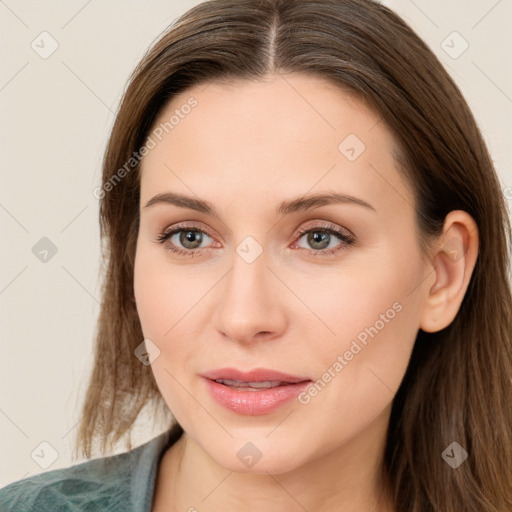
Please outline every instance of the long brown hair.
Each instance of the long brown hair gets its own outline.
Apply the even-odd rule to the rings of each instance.
[[[484,512],[512,510],[512,303],[509,270],[510,221],[499,181],[479,129],[460,91],[429,48],[402,19],[387,8],[370,0],[209,0],[186,12],[160,37],[137,66],[125,91],[104,157],[102,187],[98,194],[105,277],[96,341],[94,369],[90,381],[77,437],[77,447],[88,458],[95,440],[100,440],[103,454],[107,445],[127,438],[140,411],[148,404],[166,410],[149,366],[143,365],[134,355],[134,349],[144,340],[133,299],[134,256],[138,229],[139,193],[139,150],[145,143],[158,113],[174,95],[202,82],[240,79],[259,80],[271,73],[306,73],[323,78],[356,95],[375,110],[394,135],[402,152],[396,163],[414,191],[418,230],[423,250],[431,238],[442,233],[444,217],[452,210],[465,210],[475,219],[479,229],[479,256],[465,297],[453,324],[434,334],[419,330],[408,370],[393,402],[385,454],[385,472],[392,485],[396,509],[401,512],[453,511]],[[470,456],[454,470],[440,456],[451,443],[458,442]]]

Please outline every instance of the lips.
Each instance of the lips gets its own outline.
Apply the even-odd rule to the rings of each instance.
[[[248,415],[257,415],[270,413],[303,391],[312,380],[308,377],[296,376],[268,369],[256,369],[245,372],[232,368],[224,368],[206,372],[201,375],[205,380],[210,393],[216,402],[236,413]]]
[[[228,386],[233,387],[237,387],[241,390],[247,390],[268,389],[280,386],[290,384],[283,381],[273,381],[253,382],[249,382],[236,380],[222,379],[216,379],[215,382]]]
[[[221,379],[248,383],[251,382],[256,382],[256,383],[277,381],[286,384],[294,384],[300,382],[312,380],[308,377],[295,376],[277,371],[268,369],[254,369],[250,371],[244,372],[234,368],[222,368],[203,373],[202,376],[210,380],[214,380],[215,381]]]

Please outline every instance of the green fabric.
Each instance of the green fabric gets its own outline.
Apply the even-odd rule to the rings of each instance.
[[[12,483],[0,490],[0,512],[97,512],[101,511],[118,512],[150,512],[159,462],[167,448],[176,440],[176,436],[169,430],[133,450],[121,454],[94,459],[66,468],[49,471]]]

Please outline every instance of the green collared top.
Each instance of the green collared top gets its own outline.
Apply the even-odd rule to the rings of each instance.
[[[179,437],[181,431],[170,429],[142,445],[125,453],[93,459],[70,467],[45,472],[10,484],[0,490],[0,512],[98,512],[102,511],[115,512],[151,512],[152,503],[159,463],[164,453]]]

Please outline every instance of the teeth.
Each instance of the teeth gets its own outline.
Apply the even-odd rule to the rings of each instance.
[[[276,381],[254,382],[244,382],[235,380],[223,379],[219,379],[216,382],[229,386],[239,387],[244,388],[267,389],[277,387],[286,383],[282,381]]]

